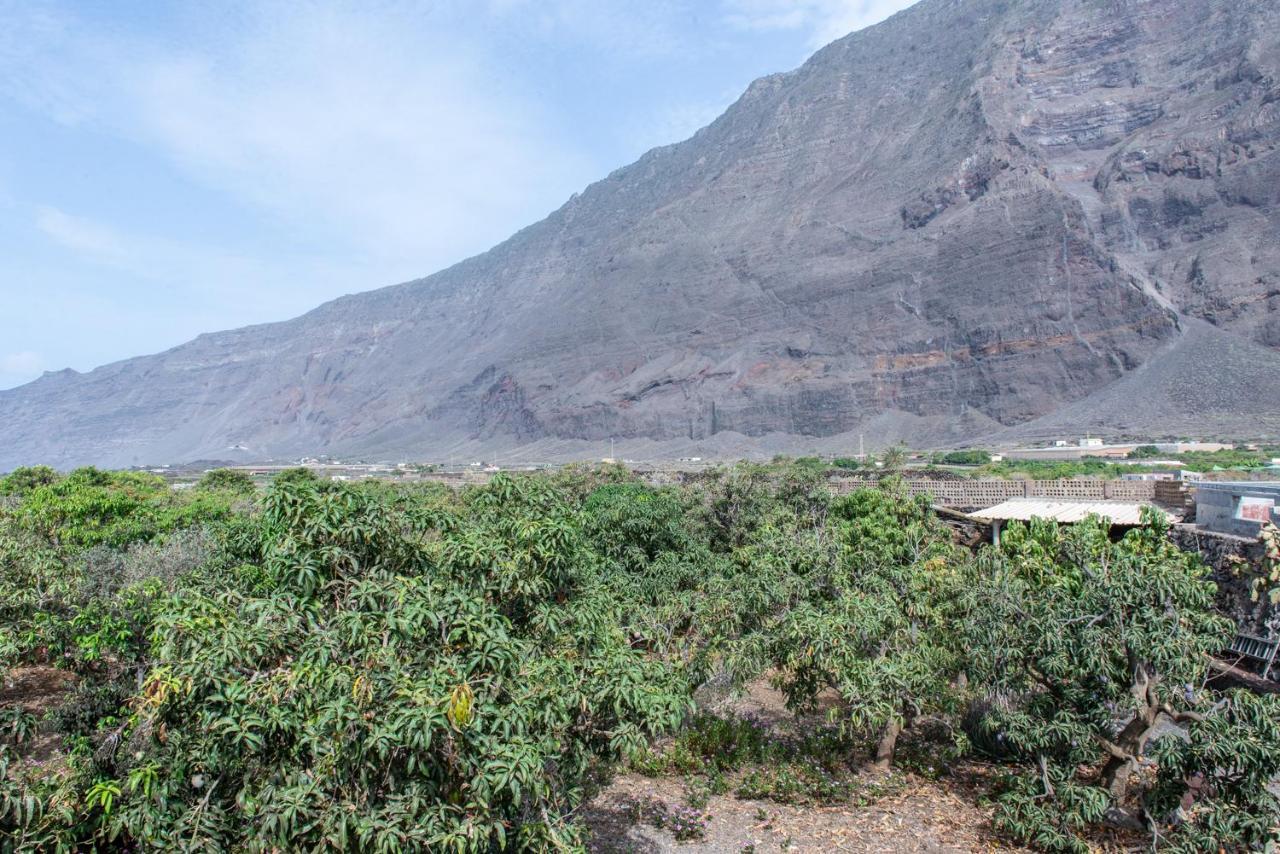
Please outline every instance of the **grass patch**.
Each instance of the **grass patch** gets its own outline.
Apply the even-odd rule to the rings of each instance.
[[[896,774],[873,779],[860,776],[848,761],[860,745],[830,726],[817,727],[797,738],[772,733],[759,717],[749,714],[713,715],[705,712],[695,715],[672,741],[643,751],[632,763],[634,769],[648,776],[680,776],[686,778],[686,804],[693,809],[704,809],[712,796],[732,792],[740,798],[796,805],[824,805],[842,803],[867,804],[902,787],[902,778]]]

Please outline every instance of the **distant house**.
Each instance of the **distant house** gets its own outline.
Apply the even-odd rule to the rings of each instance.
[[[1087,436],[1080,439],[1077,446],[1084,448],[1089,448],[1102,447],[1104,444],[1103,439],[1098,437],[1089,437]]]

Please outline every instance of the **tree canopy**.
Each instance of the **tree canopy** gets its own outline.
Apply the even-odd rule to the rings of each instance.
[[[79,683],[43,721],[13,709],[0,715],[0,850],[164,849],[251,850],[580,850],[587,842],[577,814],[598,774],[641,752],[657,734],[683,732],[706,749],[767,753],[747,727],[691,714],[706,687],[772,679],[798,714],[822,705],[843,734],[840,743],[813,740],[818,749],[848,751],[824,762],[892,768],[900,738],[928,724],[949,734],[948,749],[984,756],[1004,771],[994,793],[996,825],[1011,838],[1048,850],[1086,850],[1091,829],[1125,812],[1172,850],[1250,849],[1273,838],[1280,810],[1266,783],[1280,771],[1276,699],[1218,690],[1206,680],[1208,658],[1224,646],[1232,627],[1213,611],[1214,588],[1200,559],[1175,549],[1158,519],[1115,539],[1098,519],[1067,528],[1037,521],[1009,526],[998,548],[961,549],[924,500],[907,498],[894,476],[842,498],[829,493],[820,464],[784,461],[719,468],[679,486],[651,487],[619,467],[575,467],[553,475],[497,476],[484,487],[332,482],[286,471],[261,493],[235,474],[211,472],[195,490],[175,491],[150,474],[22,469],[0,482],[0,665],[56,667],[75,673]],[[57,734],[62,758],[50,766],[31,761],[27,750],[35,731]]]

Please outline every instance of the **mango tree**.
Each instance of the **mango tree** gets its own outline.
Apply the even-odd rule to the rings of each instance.
[[[1004,533],[999,551],[988,551],[976,562],[963,625],[969,677],[985,691],[994,708],[981,725],[990,743],[998,743],[1005,753],[1033,761],[1039,772],[1015,786],[1005,799],[1000,820],[1016,834],[1050,847],[1077,848],[1077,831],[1125,798],[1131,775],[1153,734],[1162,729],[1196,723],[1203,717],[1196,707],[1210,654],[1224,647],[1231,625],[1212,611],[1214,588],[1199,557],[1182,552],[1167,539],[1164,519],[1149,513],[1143,526],[1113,541],[1106,522],[1095,518],[1063,530],[1049,521],[1013,525]],[[1095,782],[1084,787],[1075,770],[1102,760]]]
[[[876,737],[875,764],[879,769],[889,769],[900,733],[919,715],[951,706],[959,666],[953,621],[960,579],[957,556],[946,528],[936,518],[924,499],[907,499],[890,482],[882,489],[860,490],[836,502],[830,513],[830,557],[811,575],[805,597],[776,622],[769,643],[770,656],[791,706],[812,709],[822,691],[833,689],[841,699],[841,721],[850,728]]]

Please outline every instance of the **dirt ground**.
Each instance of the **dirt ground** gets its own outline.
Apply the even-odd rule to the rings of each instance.
[[[77,677],[70,672],[51,667],[37,665],[15,668],[6,672],[0,684],[0,707],[21,706],[30,713],[41,714],[59,702],[68,690],[74,686]]]
[[[868,807],[802,807],[739,799],[731,795],[713,796],[705,809],[709,819],[705,839],[678,843],[669,832],[633,822],[627,803],[654,797],[678,804],[684,791],[680,780],[673,778],[653,779],[630,774],[620,777],[590,804],[583,817],[593,834],[592,852],[702,852],[706,854],[739,854],[744,851],[841,852],[977,852],[1015,850],[996,839],[989,828],[989,812],[957,793],[952,785],[909,778],[905,792],[885,798]]]
[[[4,673],[0,686],[0,709],[7,709],[16,706],[38,717],[59,705],[78,680],[74,674],[51,667],[38,665],[15,668]],[[21,745],[20,754],[26,760],[38,763],[46,762],[58,754],[60,738],[56,733],[41,732],[37,733],[30,741]]]
[[[682,803],[685,783],[680,777],[651,778],[634,773],[622,773],[584,807],[581,815],[592,834],[591,850],[602,854],[682,852],[705,854],[741,854],[749,852],[978,852],[1019,850],[997,839],[990,826],[990,809],[977,804],[991,769],[978,763],[954,767],[952,777],[937,782],[907,773],[902,777],[902,784],[870,805],[796,806],[736,798],[732,793],[712,796],[703,812],[708,824],[703,840],[677,842],[669,831],[635,821],[635,805],[656,799],[672,806]],[[744,696],[724,703],[720,708],[738,713],[751,713],[783,735],[807,724],[786,712],[781,695],[764,682],[753,684]]]

